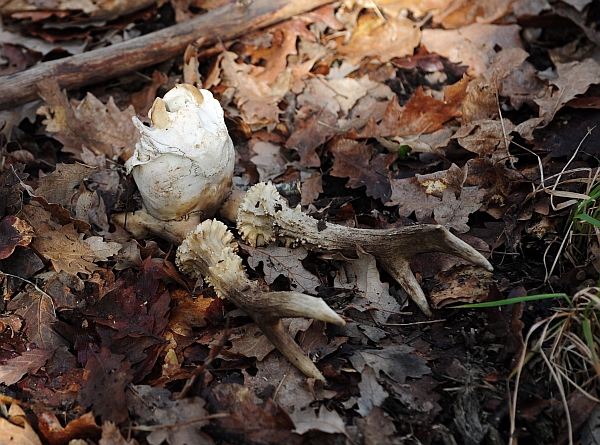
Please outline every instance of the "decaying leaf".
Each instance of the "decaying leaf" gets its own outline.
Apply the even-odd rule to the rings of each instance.
[[[381,199],[382,202],[388,202],[391,195],[391,190],[387,173],[390,166],[397,157],[397,153],[387,153],[385,154],[377,153],[371,145],[367,145],[366,143],[343,138],[335,138],[328,146],[334,157],[334,165],[330,175],[337,177],[349,177],[346,187],[355,188],[366,186],[366,195],[377,199]]]
[[[273,398],[275,402],[284,408],[289,413],[293,413],[308,408],[310,404],[317,400],[321,400],[325,398],[331,398],[335,396],[335,392],[320,388],[311,381],[307,381],[303,374],[290,364],[284,357],[279,354],[272,354],[267,359],[257,363],[258,372],[253,376],[245,372],[244,377],[245,384],[252,388],[259,394]]]
[[[461,116],[460,105],[466,94],[468,80],[466,77],[454,84],[444,87],[444,99],[440,100],[426,94],[422,87],[418,88],[404,107],[400,106],[396,97],[389,101],[382,120],[378,125],[371,117],[364,128],[359,133],[355,130],[348,133],[347,137],[353,139],[376,137],[390,137],[416,135],[435,132],[443,128],[444,123]]]
[[[580,62],[556,63],[556,69],[558,77],[550,82],[555,88],[551,86],[547,88],[544,95],[535,99],[540,108],[540,116],[543,120],[542,126],[547,125],[554,117],[559,110],[570,100],[579,95],[584,93],[589,89],[590,85],[600,83],[600,64],[593,59],[587,59]]]
[[[298,248],[294,248],[282,247],[272,244],[263,248],[253,248],[249,246],[244,246],[244,249],[248,251],[250,255],[248,262],[253,269],[257,269],[262,262],[264,271],[266,284],[271,284],[281,275],[290,280],[290,284],[293,289],[310,294],[315,294],[315,289],[321,284],[321,280],[310,272],[305,269],[301,262],[308,256],[308,251],[302,247]]]
[[[397,300],[389,293],[389,284],[381,282],[376,260],[373,256],[364,252],[357,250],[358,259],[345,261],[340,268],[334,282],[335,287],[351,290],[355,292],[357,296],[354,298],[349,307],[361,311],[369,310],[370,314],[377,323],[385,323],[391,315],[400,311],[401,307]]]
[[[18,356],[4,362],[0,367],[0,383],[8,386],[18,382],[25,374],[37,372],[53,354],[53,350],[43,349],[33,349],[22,353]]]
[[[96,424],[93,413],[89,412],[71,421],[64,427],[55,415],[47,412],[39,415],[39,423],[38,427],[41,435],[50,445],[58,445],[76,440],[82,440],[85,438],[92,440],[97,439],[100,435],[102,428]]]
[[[81,153],[83,145],[96,155],[104,154],[110,159],[115,159],[119,157],[124,160],[129,159],[133,153],[135,146],[139,139],[139,134],[135,129],[132,120],[135,112],[132,106],[123,111],[116,106],[112,98],[105,105],[89,92],[83,101],[75,106],[70,104],[65,93],[61,91],[55,79],[45,79],[39,82],[40,93],[49,105],[40,108],[37,113],[45,116],[46,130],[54,134],[54,137],[64,145],[63,151],[76,154]]]
[[[265,182],[269,181],[279,176],[286,171],[286,161],[281,154],[281,146],[268,142],[259,141],[252,145],[252,150],[257,154],[251,158],[251,162],[257,166],[260,181]]]
[[[467,169],[461,169],[454,165],[447,170],[400,180],[391,180],[392,196],[386,206],[398,205],[398,210],[401,215],[408,216],[414,211],[418,221],[422,221],[434,215],[435,219],[441,224],[461,232],[465,232],[469,230],[467,223],[469,215],[478,210],[482,205],[485,194],[485,190],[474,187],[463,187],[466,177]]]
[[[12,403],[8,411],[8,418],[0,417],[0,436],[4,440],[8,439],[7,444],[9,443],[23,445],[42,445],[42,442],[28,421],[25,413],[17,404]]]
[[[55,171],[48,175],[40,178],[40,186],[34,191],[35,195],[44,197],[48,203],[53,203],[58,204],[68,209],[71,207],[71,199],[83,181],[97,170],[88,166],[77,163],[71,164],[57,164]]]
[[[424,359],[412,353],[414,349],[406,345],[399,345],[393,344],[377,351],[373,349],[356,351],[349,359],[356,370],[362,374],[367,365],[373,369],[377,376],[382,371],[397,383],[404,383],[407,377],[415,378],[419,378],[426,374],[430,374],[431,372]]]
[[[454,63],[468,66],[468,74],[475,78],[486,70],[496,53],[494,48],[519,48],[523,46],[519,34],[521,30],[518,25],[497,25],[476,23],[456,30],[426,29],[422,31],[421,43],[431,52],[439,54],[447,58]]]
[[[241,354],[247,357],[256,357],[258,361],[264,360],[270,352],[274,350],[275,346],[263,335],[259,327],[254,324],[250,324],[238,329],[232,336],[232,347],[228,350],[233,353]],[[299,332],[306,331],[310,326],[313,320],[304,319],[286,319],[283,324],[293,337]]]
[[[0,222],[0,260],[8,258],[14,251],[17,246],[28,246],[32,240],[33,228],[25,221],[20,219],[12,215],[10,215],[3,218]]]
[[[90,274],[99,267],[92,262],[97,259],[96,255],[88,243],[82,240],[72,224],[65,225],[57,230],[47,223],[42,223],[36,230],[36,237],[33,244],[34,248],[43,256],[47,259],[51,261],[54,267],[57,272],[64,270],[71,274],[75,275],[78,273]]]
[[[157,427],[147,438],[148,442],[152,445],[159,445],[166,441],[169,445],[189,444],[208,445],[214,442],[199,430],[202,426],[209,424],[207,417],[209,413],[204,409],[205,401],[198,397],[179,400],[169,403],[167,407],[155,409],[153,417]]]
[[[385,391],[381,384],[377,381],[377,377],[374,371],[371,367],[366,365],[361,375],[361,381],[358,385],[361,392],[361,396],[358,401],[358,412],[364,417],[370,413],[374,407],[379,407],[390,394],[386,391]]]
[[[351,63],[356,64],[366,57],[373,56],[378,57],[382,62],[386,62],[396,57],[403,57],[412,54],[414,50],[419,44],[421,33],[417,23],[403,17],[389,18],[384,22],[374,14],[364,14],[359,19],[357,28],[348,43],[339,47],[338,52],[346,57]]]
[[[337,433],[346,434],[345,423],[341,416],[335,411],[331,411],[323,406],[319,409],[309,408],[308,409],[291,414],[291,416],[295,426],[294,432],[298,434],[303,434],[309,431],[314,430],[321,431],[327,433],[333,434]]]
[[[474,268],[469,265],[464,265],[439,274],[441,289],[435,289],[431,291],[430,296],[432,303],[434,307],[441,307],[454,303],[473,303],[480,302],[488,296],[490,286],[494,283],[490,272],[478,268]]]
[[[78,401],[83,408],[92,407],[94,415],[101,417],[102,421],[111,421],[117,423],[121,423],[129,417],[126,406],[125,397],[126,387],[132,382],[133,374],[129,362],[123,360],[124,355],[113,354],[106,348],[102,348],[99,353],[93,353],[89,355],[85,368],[86,372],[86,377],[78,396]]]
[[[211,405],[211,412],[224,412],[229,414],[225,417],[219,418],[211,422],[229,434],[242,436],[255,443],[294,443],[295,440],[292,431],[294,425],[288,413],[269,399],[263,403],[248,386],[229,383],[225,383],[212,388],[212,393],[208,400]]]
[[[18,293],[8,304],[8,308],[20,316],[25,320],[25,332],[29,340],[34,343],[39,349],[53,350],[58,347],[66,344],[65,340],[54,330],[53,326],[57,319],[54,304],[49,295],[33,290]]]

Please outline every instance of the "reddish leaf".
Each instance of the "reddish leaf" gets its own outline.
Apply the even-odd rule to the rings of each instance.
[[[24,352],[18,356],[3,363],[0,367],[0,383],[7,385],[11,385],[19,381],[26,373],[34,373],[45,364],[48,359],[53,355],[53,350],[35,349]]]
[[[389,179],[387,175],[390,166],[397,157],[397,153],[383,154],[377,154],[373,146],[364,143],[342,138],[337,138],[329,144],[329,148],[334,156],[334,163],[333,168],[330,174],[336,177],[348,177],[349,179],[346,186],[350,188],[358,188],[365,185],[367,195],[376,199],[381,199],[383,203],[388,202],[391,196],[391,188]]]
[[[10,301],[8,305],[8,310],[14,310],[16,314],[24,318],[25,322],[25,332],[29,340],[34,343],[40,349],[54,349],[65,344],[65,341],[54,330],[53,325],[57,320],[54,305],[51,298],[46,294],[35,291],[30,292],[22,292]]]
[[[13,215],[9,215],[2,219],[0,223],[0,260],[8,258],[13,253],[16,246],[28,246],[32,239],[33,233],[33,227],[25,221],[20,219]]]
[[[61,424],[57,417],[53,414],[46,412],[40,415],[38,426],[40,433],[50,445],[61,445],[66,444],[73,440],[77,439],[81,440],[85,439],[96,440],[100,437],[101,429],[95,422],[94,416],[91,412],[87,413],[76,419],[72,420],[64,427]]]
[[[120,423],[128,419],[128,413],[125,400],[125,390],[133,378],[133,373],[130,368],[130,363],[123,360],[125,356],[112,354],[107,348],[101,348],[100,352],[90,356],[85,367],[87,378],[79,393],[78,401],[83,408],[92,407],[94,415],[100,416],[103,421],[112,421],[116,423]]]
[[[286,142],[286,146],[290,149],[297,150],[300,156],[302,164],[307,167],[318,167],[321,163],[319,157],[316,152],[317,148],[329,140],[337,131],[335,127],[337,123],[337,117],[328,111],[324,110],[320,113],[312,116],[298,125],[295,131]]]

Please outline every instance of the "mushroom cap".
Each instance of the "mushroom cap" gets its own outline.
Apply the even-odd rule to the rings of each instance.
[[[134,116],[133,121],[141,136],[134,153],[125,165],[128,172],[132,171],[146,209],[153,217],[163,220],[179,219],[198,212],[202,219],[212,216],[219,207],[230,191],[235,159],[235,150],[225,125],[223,111],[219,103],[208,90],[200,90],[190,85],[178,85],[168,92],[163,99],[157,98],[149,113],[152,123],[149,128]]]

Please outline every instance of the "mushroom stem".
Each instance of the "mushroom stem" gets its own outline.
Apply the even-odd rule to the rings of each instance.
[[[215,220],[206,220],[189,233],[178,248],[176,262],[182,272],[194,277],[204,276],[207,282],[212,285],[219,296],[228,299],[254,319],[265,335],[278,349],[286,357],[306,375],[315,379],[324,380],[323,376],[282,325],[281,318],[288,317],[301,317],[312,318],[340,325],[345,324],[344,320],[331,309],[322,299],[295,292],[265,292],[257,282],[249,279],[242,265],[241,259],[236,253],[237,245],[231,233],[222,222]]]
[[[443,252],[455,255],[491,271],[493,267],[479,252],[440,225],[420,225],[382,230],[350,228],[338,225],[320,222],[302,212],[299,207],[291,209],[272,184],[261,183],[249,190],[239,209],[237,220],[238,229],[244,239],[253,246],[267,244],[278,239],[289,245],[304,245],[307,249],[325,252],[340,252],[345,255],[354,255],[358,246],[375,257],[383,268],[401,285],[421,310],[428,316],[433,315],[423,292],[410,268],[410,260],[414,255],[431,252]]]

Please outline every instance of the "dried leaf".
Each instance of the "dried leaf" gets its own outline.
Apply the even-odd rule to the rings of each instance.
[[[171,445],[196,445],[213,444],[213,441],[201,432],[200,428],[208,424],[208,413],[204,407],[205,401],[198,397],[193,397],[171,402],[166,408],[155,408],[153,416],[154,421],[158,427],[148,435],[147,440],[151,445],[159,445],[165,441]]]
[[[459,28],[474,23],[492,23],[500,19],[510,12],[514,0],[461,0],[454,1],[439,10],[434,16],[434,22],[440,24],[446,29],[452,29]]]
[[[252,69],[251,65],[240,63],[236,63],[237,54],[227,51],[222,54],[221,65],[223,72],[224,84],[236,89],[235,98],[236,103],[242,113],[244,121],[253,129],[258,129],[278,122],[281,111],[278,106],[279,103],[287,91],[274,90],[270,86],[265,83],[260,81],[249,73]]]
[[[22,353],[18,356],[8,360],[4,361],[0,367],[0,383],[8,386],[18,382],[25,374],[37,372],[53,354],[53,350],[47,349],[33,349]]]
[[[286,411],[269,399],[264,404],[248,387],[237,384],[224,383],[213,388],[211,396],[207,398],[211,404],[211,412],[228,412],[229,416],[217,419],[211,422],[228,434],[236,435],[254,443],[299,444],[292,432],[293,423]]]
[[[99,445],[138,445],[138,442],[134,439],[126,440],[122,435],[119,428],[112,422],[104,422],[102,426],[102,436],[99,441]]]
[[[518,73],[529,55],[526,51],[519,48],[510,47],[502,50],[494,57],[492,65],[476,79],[470,82],[467,88],[467,94],[462,103],[461,107],[463,120],[462,121],[463,125],[473,122],[495,118],[499,115],[499,95],[507,96],[509,92],[503,90],[503,82],[513,73]]]
[[[93,413],[89,412],[76,419],[69,421],[65,428],[63,427],[57,417],[53,414],[44,411],[39,417],[39,426],[40,433],[47,442],[51,445],[62,445],[78,439],[81,440],[87,439],[94,440],[100,436],[101,429],[96,423]]]
[[[22,164],[13,164],[10,168],[0,174],[0,218],[3,218],[5,215],[15,213],[17,209],[21,207],[22,203],[22,193],[21,180],[26,178],[29,175],[23,173],[24,165]]]
[[[12,215],[8,215],[0,221],[0,260],[8,258],[14,251],[17,246],[22,246],[26,247],[30,244],[34,232],[32,226],[25,221],[18,218]]]
[[[541,126],[544,126],[551,122],[558,111],[570,100],[578,95],[586,92],[591,85],[600,83],[600,64],[593,59],[584,59],[586,60],[566,63],[556,63],[557,78],[551,81],[551,84],[557,87],[558,91],[554,88],[548,87],[544,96],[536,98],[535,101],[540,107],[540,116],[543,120]]]
[[[358,411],[361,416],[365,417],[372,411],[374,407],[380,407],[382,404],[389,395],[379,383],[376,375],[373,369],[369,366],[365,366],[363,371],[361,374],[361,381],[358,385],[361,393],[361,396],[358,401]]]
[[[32,245],[42,256],[51,261],[57,273],[63,270],[69,273],[75,275],[79,273],[89,274],[100,267],[93,263],[97,258],[93,250],[86,242],[81,240],[77,232],[72,224],[66,225],[57,230],[46,223],[42,223],[36,230],[36,237]]]
[[[298,434],[303,434],[309,431],[314,430],[332,434],[340,433],[346,435],[345,423],[341,416],[335,411],[330,411],[322,405],[318,410],[311,408],[291,414],[292,420],[294,421],[295,427],[294,432]]]
[[[292,30],[286,29],[278,29],[273,34],[271,40],[271,44],[269,48],[257,48],[252,55],[254,63],[263,58],[266,61],[263,72],[257,75],[256,80],[270,84],[274,82],[279,74],[287,68],[287,57],[293,54],[297,54],[296,45],[297,36]]]
[[[338,53],[346,57],[352,64],[356,64],[366,57],[375,56],[379,58],[381,62],[387,62],[396,57],[403,57],[413,54],[414,50],[420,43],[421,33],[418,24],[402,16],[389,18],[384,22],[374,14],[364,14],[359,18],[357,27],[348,43],[338,48]]]
[[[463,265],[451,269],[438,275],[441,283],[440,290],[434,288],[430,293],[430,298],[433,306],[439,308],[449,304],[464,303],[475,303],[480,302],[488,296],[490,286],[494,283],[491,272],[485,270],[471,265]]]
[[[121,244],[114,242],[105,242],[103,238],[99,236],[93,236],[95,237],[90,237],[83,241],[89,246],[89,247],[93,252],[95,257],[95,261],[108,261],[110,257],[112,257],[118,254],[122,247]]]
[[[281,146],[268,142],[259,141],[250,146],[256,155],[251,158],[250,161],[257,166],[257,170],[259,174],[259,180],[263,182],[267,182],[279,176],[285,172],[286,168],[286,162],[281,153]]]
[[[366,366],[372,367],[377,376],[382,371],[397,383],[404,383],[407,377],[418,378],[431,373],[426,360],[412,353],[414,349],[406,345],[399,345],[393,344],[379,350],[372,349],[355,351],[349,359],[355,369],[362,374]]]
[[[391,181],[392,194],[390,202],[386,203],[387,206],[396,205],[401,216],[408,216],[414,211],[418,221],[422,221],[428,218],[433,214],[439,223],[462,232],[468,231],[468,215],[480,209],[485,195],[485,190],[474,187],[463,187],[467,172],[453,165],[447,170],[425,175],[419,175],[415,177]]]
[[[27,420],[26,414],[17,404],[12,403],[8,411],[8,419],[0,416],[0,440],[3,444],[36,445],[42,445],[40,439]]]
[[[323,189],[323,181],[321,173],[315,172],[309,176],[303,179],[301,187],[301,205],[304,206],[308,205],[314,202],[324,190]]]
[[[279,405],[286,409],[287,413],[294,413],[306,408],[316,400],[322,400],[326,398],[332,398],[337,394],[333,391],[329,391],[309,380],[296,368],[290,364],[288,360],[279,354],[272,354],[266,359],[255,364],[259,371],[255,375],[251,375],[244,371],[244,383],[262,397],[270,397]]]
[[[302,247],[296,248],[280,247],[272,244],[264,248],[253,248],[249,246],[244,246],[250,255],[248,262],[253,269],[257,269],[262,262],[264,271],[266,284],[271,284],[281,275],[289,279],[292,288],[301,292],[315,295],[315,290],[321,283],[320,279],[305,269],[301,262],[308,256],[308,251]]]
[[[521,27],[517,25],[497,25],[476,23],[456,30],[426,29],[422,31],[421,45],[425,46],[430,52],[444,56],[454,63],[468,66],[468,75],[476,77],[485,71],[496,54],[495,48],[523,48],[520,37]]]
[[[296,127],[296,131],[288,138],[286,145],[288,149],[297,150],[300,156],[300,161],[304,167],[320,167],[321,161],[316,152],[317,148],[325,143],[337,133],[337,116],[326,109],[322,109],[320,113],[315,114],[303,121]]]
[[[349,177],[346,187],[353,188],[358,188],[365,185],[367,195],[376,199],[380,199],[384,203],[388,202],[391,196],[391,189],[387,173],[391,164],[397,159],[397,153],[383,154],[378,154],[372,146],[365,143],[342,138],[335,138],[328,146],[334,157],[334,164],[330,174],[336,177]]]
[[[236,330],[231,339],[232,345],[228,352],[245,355],[247,357],[256,357],[258,361],[264,360],[270,352],[274,350],[275,346],[263,335],[261,330],[254,324],[248,324]],[[298,332],[307,330],[314,320],[295,318],[297,319],[284,319],[283,324],[292,337],[295,337]]]
[[[125,389],[131,383],[133,376],[129,362],[123,360],[125,355],[112,354],[108,349],[103,347],[100,352],[90,354],[85,367],[86,379],[79,392],[78,399],[79,404],[85,408],[92,407],[94,415],[101,417],[102,421],[111,421],[119,424],[129,418],[125,398]]]
[[[40,178],[40,185],[34,192],[36,196],[42,196],[49,203],[53,203],[58,204],[70,210],[71,199],[76,192],[82,182],[98,169],[77,163],[71,164],[57,164],[55,171],[48,175]]]
[[[44,79],[39,82],[40,94],[48,102],[49,106],[40,107],[37,113],[46,116],[44,123],[48,132],[55,133],[54,137],[64,145],[63,151],[77,154],[82,152],[83,145],[97,155],[104,154],[110,159],[121,158],[126,161],[133,153],[135,146],[139,139],[139,133],[135,128],[132,121],[135,112],[132,106],[123,111],[116,106],[112,97],[106,105],[90,93],[77,105],[70,105],[65,92],[61,91],[55,79]]]
[[[363,419],[357,419],[356,423],[364,438],[364,444],[374,444],[393,443],[393,438],[399,437],[392,419],[381,408],[376,407]]]
[[[465,76],[461,81],[449,86],[444,87],[444,100],[438,100],[424,93],[423,87],[419,87],[404,107],[399,106],[397,97],[393,98],[388,104],[383,118],[379,124],[375,123],[374,119],[370,119],[364,129],[359,133],[354,130],[348,133],[347,137],[352,139],[376,137],[387,137],[417,135],[424,133],[431,133],[442,129],[444,124],[450,120],[462,116],[459,107],[465,96],[468,80]]]
[[[53,325],[58,321],[56,316],[54,304],[51,298],[46,294],[34,291],[20,293],[8,303],[8,309],[13,311],[25,320],[25,332],[29,340],[34,343],[40,349],[53,350],[66,343],[64,339],[54,331]]]
[[[351,290],[359,295],[351,302],[349,307],[361,311],[371,310],[370,314],[377,323],[385,323],[391,315],[400,311],[401,307],[397,301],[389,292],[389,284],[381,282],[377,265],[376,260],[373,256],[360,250],[357,250],[358,259],[355,260],[351,259],[345,261],[340,268],[334,282],[335,287]]]

